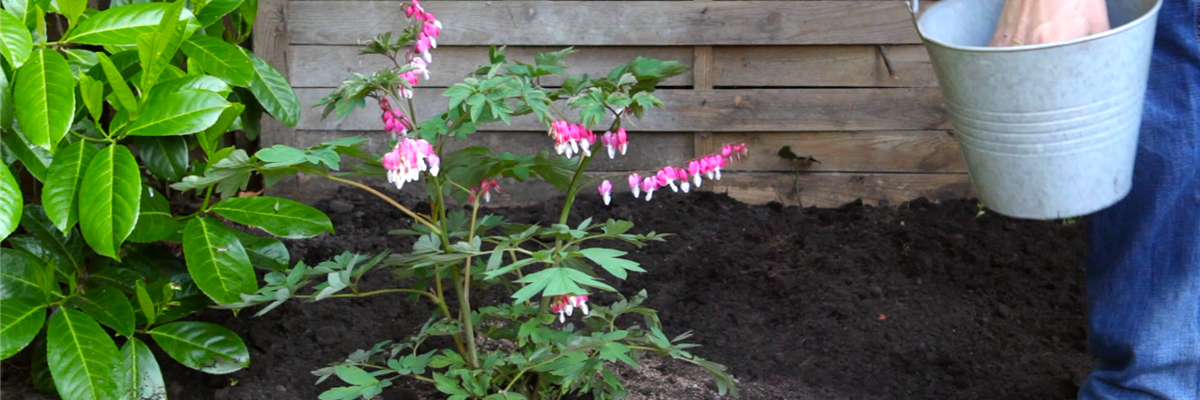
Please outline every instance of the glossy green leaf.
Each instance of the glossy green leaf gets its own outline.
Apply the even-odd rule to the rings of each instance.
[[[138,280],[135,284],[136,290],[136,296],[140,310],[147,321],[146,325],[153,325],[158,315],[156,303],[151,298],[142,280]]]
[[[130,338],[123,346],[120,351],[120,357],[123,368],[123,381],[121,386],[126,392],[122,393],[121,400],[167,400],[167,394],[163,377],[156,359],[149,347],[137,338]]]
[[[88,9],[88,0],[53,0],[51,3],[51,10],[66,17],[72,26],[78,24],[78,18]]]
[[[212,218],[193,218],[185,227],[183,237],[183,249],[188,270],[198,287],[213,300],[222,303],[233,303],[241,301],[240,294],[249,294],[258,291],[255,273],[246,253],[236,234],[217,220]]]
[[[252,62],[241,49],[220,39],[202,35],[195,35],[181,45],[182,51],[191,59],[196,61],[206,73],[213,75],[233,85],[245,86],[255,77],[255,69]]]
[[[114,7],[97,13],[88,18],[76,27],[65,41],[72,43],[100,45],[134,45],[138,36],[144,33],[156,31],[164,14],[171,7],[172,3],[139,3]],[[193,32],[198,26],[193,15],[188,9],[184,8],[178,20],[189,24],[187,32]]]
[[[95,285],[110,285],[119,289],[123,292],[129,294],[133,294],[135,282],[147,279],[142,274],[132,269],[119,266],[108,266],[89,273],[88,278],[89,282]]]
[[[31,366],[31,372],[33,384],[38,391],[45,394],[55,394],[57,393],[46,359],[46,336],[44,330],[35,340],[33,346],[33,352]]]
[[[47,359],[55,384],[64,400],[107,400],[119,398],[119,379],[121,375],[118,349],[112,339],[100,326],[97,322],[82,312],[67,308],[60,308],[50,319],[47,331]]]
[[[223,16],[239,8],[242,4],[244,0],[210,0],[203,5],[195,14],[200,25],[206,27],[215,23],[220,20]]]
[[[0,303],[0,351],[0,360],[9,358],[31,343],[41,329],[46,317],[46,308],[43,300],[39,298],[27,297],[17,297],[7,299]]]
[[[82,140],[73,143],[55,153],[54,159],[50,166],[42,192],[42,202],[47,216],[60,231],[69,231],[79,219],[78,198],[82,180],[87,168],[96,155],[97,151],[91,143]]]
[[[21,21],[28,31],[34,29],[37,25],[38,14],[37,10],[39,7],[43,10],[49,9],[50,0],[2,0],[3,8]]]
[[[250,83],[250,89],[261,106],[273,117],[280,122],[288,126],[294,126],[297,122],[301,112],[298,98],[287,80],[272,66],[264,60],[252,54],[246,53],[252,60],[255,72],[253,79]]]
[[[89,50],[79,49],[65,49],[63,51],[73,75],[78,78],[82,75],[86,75],[87,72],[98,63],[98,58],[97,53]],[[97,78],[93,76],[93,79]]]
[[[241,113],[243,112],[245,105],[238,103],[232,103],[230,107],[226,108],[214,124],[208,128],[197,133],[196,138],[200,145],[207,155],[213,155],[220,147],[221,139]]]
[[[77,231],[71,230],[65,236],[51,221],[44,211],[41,205],[30,205],[25,207],[22,217],[21,226],[28,231],[33,233],[42,247],[51,253],[58,280],[65,280],[67,276],[79,274],[84,263],[84,241]]]
[[[160,95],[142,105],[138,117],[130,122],[125,129],[126,134],[134,136],[166,136],[191,134],[205,129],[213,125],[230,104],[220,95],[211,91],[196,89],[184,89]]]
[[[135,144],[138,151],[138,155],[146,167],[156,178],[173,182],[181,180],[187,173],[189,158],[187,141],[181,136],[166,136],[164,137],[135,137]]]
[[[152,329],[149,333],[154,340],[168,355],[188,367],[212,374],[224,374],[234,372],[248,366],[250,362],[248,350],[240,338],[232,331],[219,325],[203,322],[175,322]]]
[[[149,243],[168,238],[180,231],[180,226],[171,213],[169,203],[165,197],[156,190],[145,185],[141,191],[141,203],[137,223],[127,240],[132,242],[143,243]]]
[[[172,93],[188,89],[198,89],[216,93],[224,99],[231,91],[230,85],[219,79],[208,75],[189,75],[160,82],[142,102],[150,102],[163,101],[164,97],[159,97]]]
[[[164,70],[169,66],[183,39],[187,25],[179,23],[179,16],[184,7],[184,1],[176,1],[171,3],[171,7],[166,10],[156,30],[152,32],[141,33],[136,40],[139,59],[142,65],[141,83],[140,87],[143,92],[149,92],[158,81]]]
[[[115,107],[127,111],[132,115],[136,116],[138,107],[137,101],[120,71],[109,57],[102,53],[97,53],[98,59],[108,83],[111,88],[113,93],[116,98]]]
[[[287,269],[290,260],[290,256],[287,248],[280,240],[273,238],[256,236],[236,230],[234,231],[245,249],[252,265],[266,269],[280,271]]]
[[[45,149],[27,141],[24,135],[14,132],[10,133],[6,131],[6,133],[0,136],[0,140],[6,149],[19,160],[28,172],[38,180],[44,182],[47,174],[47,170],[51,163],[53,155]]]
[[[86,313],[96,321],[113,329],[118,333],[127,337],[133,336],[135,326],[135,320],[132,306],[127,297],[116,288],[111,286],[102,286],[90,289],[86,292],[71,299],[71,305]]]
[[[29,56],[32,50],[32,38],[29,31],[19,17],[13,15],[7,10],[0,10],[0,56],[9,61],[9,64],[15,68],[19,68]]]
[[[111,145],[99,151],[87,168],[81,186],[79,201],[80,227],[86,242],[98,253],[119,260],[118,249],[132,231],[137,221],[141,195],[141,178],[138,166],[132,154],[124,145]]]
[[[83,101],[86,108],[94,120],[98,121],[102,118],[104,110],[103,105],[104,84],[93,79],[87,75],[81,75],[79,78],[79,88],[80,96]]]
[[[16,107],[15,114],[25,136],[31,143],[52,151],[65,135],[73,120],[75,104],[74,86],[76,82],[63,55],[52,49],[44,48],[31,53],[25,64],[17,70],[13,90]]]
[[[9,77],[9,71],[0,68],[0,131],[13,131],[13,123],[15,113],[13,96],[11,91],[12,83]]]
[[[14,176],[6,165],[0,164],[0,241],[7,237],[16,229],[19,224],[21,217],[23,201],[19,185]]]
[[[47,299],[39,282],[44,279],[44,267],[38,259],[29,253],[9,248],[0,248],[0,256],[3,260],[3,268],[0,268],[0,300],[5,300],[17,297],[26,297],[38,299]]]
[[[326,215],[317,209],[295,201],[281,198],[261,196],[250,197],[230,198],[217,204],[211,209],[220,215],[233,221],[247,225],[258,227],[273,235],[293,239],[309,238],[321,233],[333,231],[332,223]]]

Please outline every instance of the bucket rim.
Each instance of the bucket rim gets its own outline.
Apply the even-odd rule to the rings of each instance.
[[[914,24],[918,34],[925,44],[930,44],[953,50],[987,53],[1002,53],[1030,51],[1062,47],[1097,40],[1118,34],[1144,24],[1148,20],[1156,17],[1162,5],[1165,0],[1155,0],[1154,4],[1149,11],[1135,19],[1119,27],[1110,29],[1104,32],[1064,41],[1030,45],[998,47],[982,46],[963,46],[946,43],[926,36],[921,29],[920,20],[927,12],[941,6],[940,2],[919,13],[913,12]]]

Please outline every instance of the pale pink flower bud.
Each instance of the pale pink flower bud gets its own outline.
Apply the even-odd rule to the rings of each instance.
[[[439,172],[440,168],[440,158],[435,154],[430,153],[426,158],[427,162],[429,166],[429,171],[432,176],[437,176]]]
[[[635,198],[640,197],[640,186],[641,178],[637,173],[629,175],[628,180],[629,185]]]
[[[611,195],[612,185],[609,180],[604,180],[600,185],[598,189],[603,199],[605,205],[609,205],[611,200]]]

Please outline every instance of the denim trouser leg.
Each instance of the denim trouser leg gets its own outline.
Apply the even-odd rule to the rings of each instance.
[[[1197,0],[1164,0],[1159,19],[1132,191],[1123,201],[1089,218],[1090,237],[1087,273],[1087,304],[1090,325],[1089,349],[1098,360],[1097,367],[1080,388],[1081,400],[1142,399],[1200,400],[1200,5]]]

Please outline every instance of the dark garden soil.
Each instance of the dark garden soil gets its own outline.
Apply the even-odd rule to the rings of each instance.
[[[675,233],[666,243],[656,243],[630,256],[648,270],[616,285],[626,295],[646,288],[670,336],[694,330],[698,356],[726,364],[742,383],[743,399],[1070,399],[1092,363],[1086,353],[1082,297],[1084,239],[1081,225],[1013,220],[989,213],[977,218],[976,201],[933,203],[921,199],[895,208],[851,206],[840,209],[804,209],[774,205],[750,206],[718,194],[696,193],[688,195],[664,194],[647,203],[620,194],[609,208],[596,196],[585,196],[576,204],[573,221],[586,217],[628,219],[639,225],[635,230]],[[226,376],[207,376],[162,358],[171,399],[314,399],[332,383],[315,386],[311,371],[385,339],[403,339],[423,323],[430,309],[398,297],[380,296],[366,299],[333,299],[314,304],[292,302],[260,318],[232,318],[228,312],[206,311],[199,318],[223,324],[240,333],[251,348],[252,367]],[[333,199],[318,204],[332,215],[338,234],[289,243],[294,259],[315,263],[347,250],[365,253],[407,248],[409,241],[385,234],[408,222],[381,202],[344,189]],[[716,398],[705,375],[680,363],[665,360],[622,371],[636,399],[701,399]],[[37,399],[28,385],[29,374],[18,358],[4,364],[4,399]],[[554,202],[541,206],[496,210],[512,219],[533,222],[557,219]],[[429,398],[429,388],[397,386],[384,393],[384,399]],[[376,288],[388,284],[386,273],[368,283]]]

